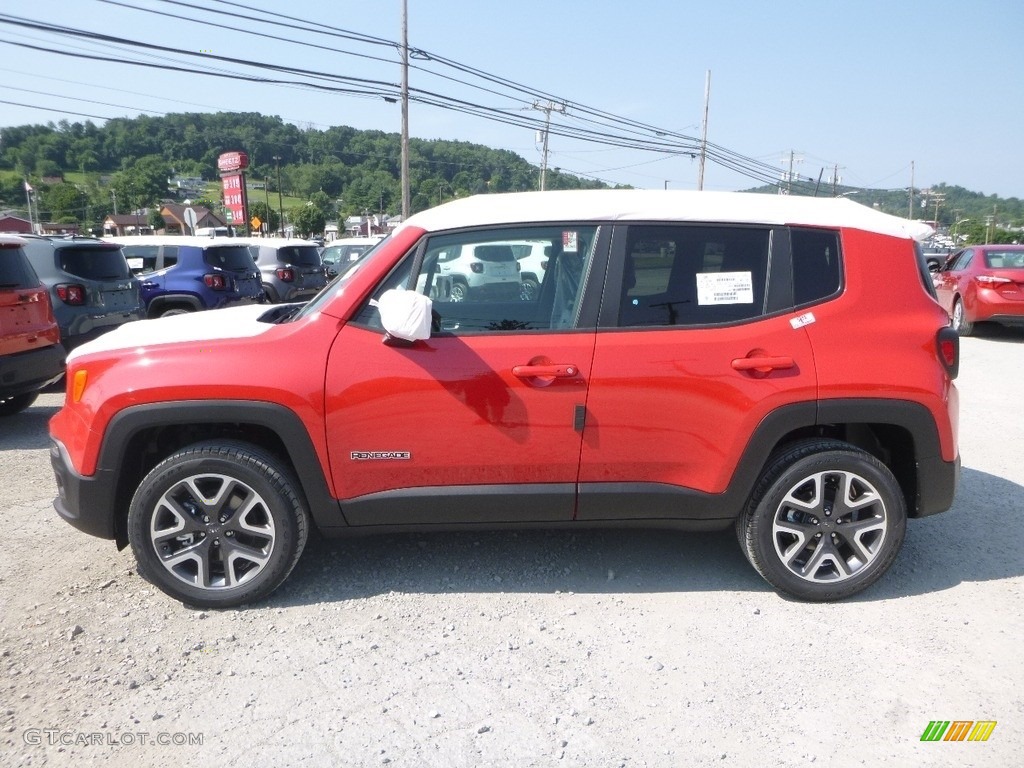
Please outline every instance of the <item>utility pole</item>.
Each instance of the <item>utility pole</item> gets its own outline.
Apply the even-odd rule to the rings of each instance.
[[[911,161],[911,179],[909,195],[909,207],[908,218],[913,220],[914,208],[914,161]]]
[[[789,154],[788,163],[789,168],[788,173],[784,174],[786,178],[786,189],[784,193],[780,185],[779,194],[791,194],[793,175],[794,177],[794,164],[803,162],[802,156],[796,155],[794,150],[791,150]],[[782,161],[785,162],[785,156]]]
[[[411,205],[411,198],[409,172],[409,105],[408,66],[409,55],[408,40],[408,27],[407,0],[402,0],[402,67],[401,90],[401,196],[402,216],[403,222],[409,218]]]
[[[281,183],[280,164],[281,156],[273,156],[273,160],[275,161],[279,199],[279,233],[282,238],[284,235],[283,201],[283,196]]]
[[[707,70],[706,77],[704,105],[702,127],[701,151],[699,164],[698,191],[703,191],[705,164],[706,164],[707,146],[708,117],[711,81],[711,70]]]
[[[543,131],[542,163],[540,181],[540,191],[545,191],[546,187],[546,174],[549,150],[549,131],[551,112],[557,112],[564,115],[566,112],[566,106],[564,103],[560,104],[556,104],[550,101],[543,104],[538,100],[533,101],[532,108],[541,111],[545,112],[545,127]]]

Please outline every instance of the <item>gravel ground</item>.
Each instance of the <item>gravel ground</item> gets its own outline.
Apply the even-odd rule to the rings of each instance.
[[[866,594],[838,604],[814,605],[785,600],[771,590],[744,560],[732,534],[691,535],[661,532],[573,532],[413,535],[311,542],[290,580],[266,602],[247,609],[199,612],[174,603],[137,576],[130,552],[77,532],[57,517],[50,506],[55,487],[48,461],[45,426],[64,396],[47,393],[29,410],[0,424],[0,513],[7,535],[0,550],[0,766],[205,764],[209,766],[292,765],[411,766],[974,766],[1018,766],[1024,743],[1024,666],[1013,658],[1024,636],[1024,469],[1020,450],[1024,442],[1024,334],[996,331],[963,341],[960,379],[962,484],[952,511],[910,524],[906,544],[892,571]],[[920,742],[931,720],[995,720],[998,724],[987,742]]]

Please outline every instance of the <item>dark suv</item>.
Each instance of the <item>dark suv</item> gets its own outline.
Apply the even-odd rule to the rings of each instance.
[[[120,247],[132,270],[140,279],[147,317],[151,318],[263,301],[262,281],[246,242],[234,239],[172,236],[143,236],[106,239]]]
[[[64,374],[65,352],[60,342],[59,328],[53,313],[47,288],[40,281],[23,251],[24,238],[0,234],[0,417],[11,415],[27,408],[34,402],[40,390],[59,379]]]
[[[87,237],[64,237],[26,236],[25,251],[35,271],[48,289],[64,347],[70,350],[124,323],[145,317],[139,281],[133,276],[119,248],[109,243]]]
[[[957,375],[959,346],[914,239],[930,228],[844,200],[734,193],[604,190],[487,195],[459,200],[416,214],[306,305],[230,308],[222,323],[164,323],[153,340],[128,327],[68,358],[68,379],[76,387],[50,425],[60,515],[84,531],[132,546],[140,573],[169,594],[191,605],[230,606],[261,598],[282,582],[298,560],[311,525],[328,535],[448,528],[635,526],[734,531],[753,568],[780,591],[805,600],[836,600],[864,590],[889,569],[902,545],[908,518],[930,516],[952,506],[959,476]],[[490,256],[520,242],[537,243],[547,260],[534,291],[437,291],[453,253]]]

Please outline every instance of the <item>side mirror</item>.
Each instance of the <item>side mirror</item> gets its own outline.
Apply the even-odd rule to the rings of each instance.
[[[384,292],[375,303],[378,309],[382,324],[386,332],[384,343],[411,343],[415,341],[429,339],[431,335],[432,303],[428,297],[413,291],[392,289]]]

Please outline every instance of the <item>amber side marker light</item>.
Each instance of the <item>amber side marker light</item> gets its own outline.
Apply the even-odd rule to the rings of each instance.
[[[86,369],[79,369],[74,374],[72,381],[72,401],[76,403],[80,401],[84,393],[88,378]]]

